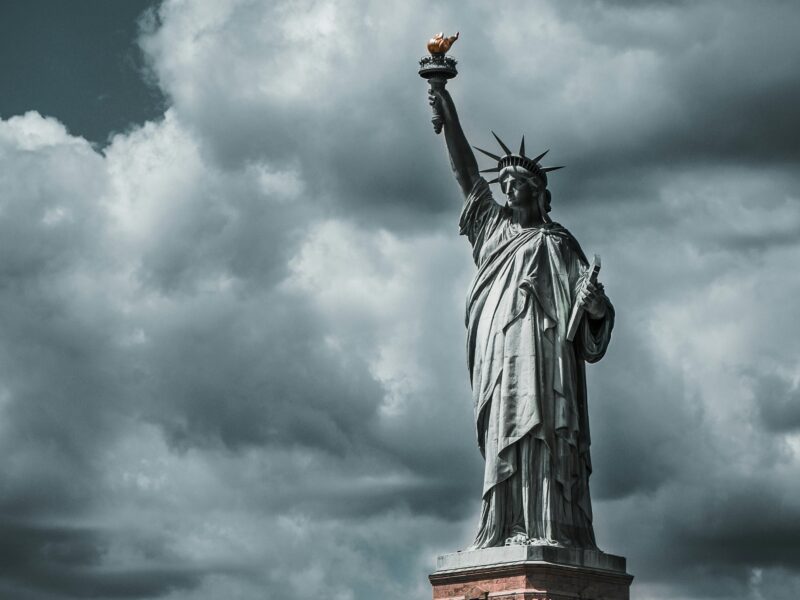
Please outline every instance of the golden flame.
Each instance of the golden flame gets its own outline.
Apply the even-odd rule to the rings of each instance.
[[[443,54],[447,52],[455,41],[460,37],[458,32],[453,36],[445,38],[441,31],[428,41],[427,46],[428,51],[432,54]]]

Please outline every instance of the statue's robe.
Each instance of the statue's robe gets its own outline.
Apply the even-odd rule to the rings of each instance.
[[[469,238],[478,270],[468,296],[466,313],[468,362],[471,378],[478,443],[486,462],[480,527],[472,549],[503,545],[508,538],[522,533],[530,543],[559,544],[596,549],[588,482],[591,470],[584,362],[596,362],[604,356],[613,326],[614,312],[610,303],[603,319],[584,317],[573,343],[565,340],[573,305],[589,265],[576,239],[557,222],[527,229],[516,222],[510,209],[494,202],[487,182],[480,178],[467,198],[460,220],[461,233]]]

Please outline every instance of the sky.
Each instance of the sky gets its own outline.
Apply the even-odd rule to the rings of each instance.
[[[602,281],[616,309],[616,326],[607,356],[587,369],[594,472],[590,480],[598,545],[628,559],[633,598],[784,600],[800,598],[800,289],[800,136],[800,5],[783,0],[441,2],[195,0],[59,2],[52,0],[0,4],[0,599],[41,600],[74,598],[344,600],[428,598],[436,556],[467,547],[477,527],[483,466],[474,435],[465,351],[464,300],[475,266],[457,225],[461,199],[441,137],[434,134],[418,62],[432,33],[458,31],[459,76],[448,83],[470,143],[492,149],[492,129],[512,147],[524,133],[529,153],[550,149],[549,164],[568,165],[550,176],[554,217],[603,260]]]

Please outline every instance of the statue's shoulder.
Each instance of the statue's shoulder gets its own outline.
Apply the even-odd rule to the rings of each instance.
[[[549,232],[565,240],[567,247],[578,255],[582,262],[588,264],[588,261],[578,241],[569,230],[558,222],[552,222],[548,224]]]
[[[560,237],[568,239],[573,240],[577,243],[577,241],[568,229],[559,223],[554,221],[552,221],[542,226],[543,229],[549,233],[556,235]]]

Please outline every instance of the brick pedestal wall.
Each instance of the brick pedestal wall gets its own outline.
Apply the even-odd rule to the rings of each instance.
[[[435,572],[429,578],[433,585],[433,600],[629,600],[629,590],[633,577],[625,572],[543,562],[525,562],[513,564],[500,564],[480,566]]]

